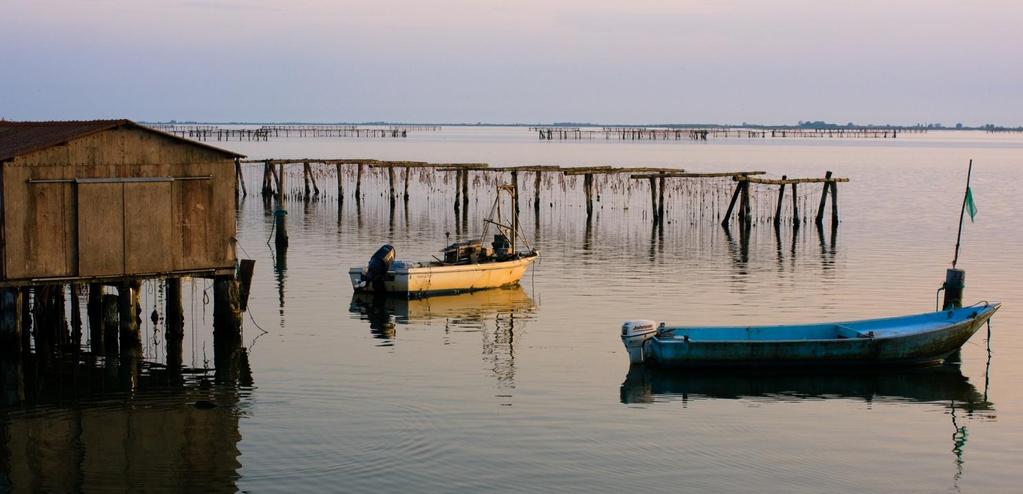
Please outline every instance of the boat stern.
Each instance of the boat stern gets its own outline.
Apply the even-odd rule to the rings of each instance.
[[[649,352],[647,342],[653,338],[657,333],[657,323],[650,320],[634,320],[623,323],[621,331],[621,338],[625,346],[629,356],[630,364],[641,364],[645,362]]]

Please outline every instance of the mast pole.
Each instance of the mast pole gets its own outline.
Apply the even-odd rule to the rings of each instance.
[[[970,159],[969,163],[966,187],[961,208],[960,214],[958,231],[954,257],[952,264],[952,268],[954,269],[957,263],[960,247],[965,210],[969,192],[970,182],[972,171],[972,159]]]

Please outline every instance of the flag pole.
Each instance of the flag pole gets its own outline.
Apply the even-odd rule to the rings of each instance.
[[[954,258],[952,264],[953,270],[956,266],[959,253],[964,217],[968,197],[970,188],[970,180],[972,172],[972,159],[970,159],[969,163],[966,187],[960,214],[959,225]]]

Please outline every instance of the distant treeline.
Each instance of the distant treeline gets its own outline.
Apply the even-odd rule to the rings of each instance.
[[[586,127],[605,128],[628,128],[651,127],[678,129],[705,129],[712,128],[735,129],[882,129],[905,130],[917,129],[938,130],[980,130],[992,132],[1005,131],[1023,131],[1023,126],[1012,127],[994,124],[986,124],[978,126],[970,126],[959,123],[949,126],[939,123],[920,123],[912,125],[875,124],[859,124],[851,122],[844,124],[833,123],[819,120],[813,121],[800,121],[795,125],[777,124],[760,124],[744,122],[740,124],[694,123],[609,124],[582,122],[524,123],[452,123],[371,121],[359,122],[309,122],[305,121],[259,122],[226,121],[220,122],[185,121],[172,120],[166,121],[141,122],[145,124],[170,125],[248,125],[356,125],[379,126],[410,125],[497,127],[565,127],[582,128]]]

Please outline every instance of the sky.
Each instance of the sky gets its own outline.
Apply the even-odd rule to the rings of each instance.
[[[359,122],[372,121],[451,123],[738,123],[793,124],[801,120],[866,123],[1023,124],[1023,1],[770,0],[766,1],[543,0],[359,1],[299,0],[4,0],[0,15],[0,118],[12,120],[123,118],[142,120]]]

